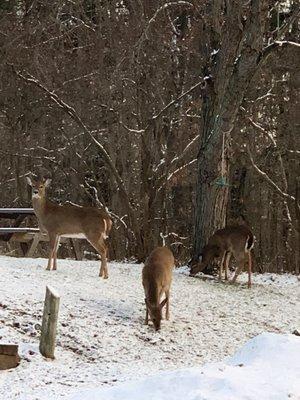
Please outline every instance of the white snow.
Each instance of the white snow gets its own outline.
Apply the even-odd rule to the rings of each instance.
[[[292,335],[282,335],[271,333],[264,333],[248,341],[234,356],[223,362],[205,365],[201,368],[192,368],[160,373],[146,379],[121,385],[107,389],[95,389],[78,392],[77,394],[70,396],[70,400],[189,400],[269,400],[300,399],[300,338]]]
[[[103,390],[111,386],[117,387],[120,383],[144,379],[136,385],[150,385],[155,376],[148,381],[146,377],[159,373],[164,377],[161,383],[172,381],[190,382],[204,371],[203,363],[220,361],[231,355],[251,338],[266,331],[283,334],[299,329],[299,281],[290,276],[271,280],[254,277],[252,290],[248,290],[245,284],[229,285],[196,277],[191,279],[184,273],[175,272],[171,294],[171,321],[163,321],[161,332],[154,332],[151,325],[144,326],[144,297],[141,281],[141,265],[131,264],[109,263],[109,280],[99,279],[99,262],[89,261],[58,260],[58,271],[45,271],[47,260],[15,258],[1,256],[0,264],[0,342],[5,343],[20,343],[22,360],[19,367],[13,370],[0,372],[0,400],[59,400],[75,395],[79,391],[87,389]],[[60,304],[59,329],[57,340],[56,359],[52,361],[43,359],[38,352],[38,338],[42,315],[46,285],[51,285],[61,297]],[[251,366],[251,374],[259,376],[256,364],[249,360],[249,366],[237,367],[228,361],[220,364],[224,374],[216,377],[216,366],[205,366],[205,374],[216,383],[203,382],[208,387],[203,396],[210,400],[209,388],[211,384],[215,393],[223,393],[224,387],[238,385],[239,374]],[[285,336],[287,345],[299,337]],[[194,400],[202,400],[195,387]],[[237,372],[228,381],[231,369]],[[176,392],[187,391],[176,386]],[[130,390],[137,386],[128,382]],[[226,400],[237,399],[229,396]],[[284,374],[288,367],[284,364]]]
[[[284,273],[280,274],[270,273],[258,274],[260,273],[252,273],[252,280],[255,285],[274,285],[272,286],[282,287],[290,285],[294,285],[299,286],[300,284],[300,276]],[[237,282],[243,283],[247,283],[248,279],[248,274],[244,272],[238,276]],[[182,274],[189,275],[189,266],[182,266],[176,269],[177,272]],[[204,279],[219,281],[217,276],[214,277],[210,275],[206,275],[202,273],[198,273],[198,277],[202,277]]]

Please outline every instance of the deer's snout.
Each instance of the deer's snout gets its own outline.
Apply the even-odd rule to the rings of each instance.
[[[155,331],[159,331],[161,328],[161,326],[160,325],[156,325],[155,327],[154,325]]]
[[[196,264],[196,265],[191,266],[189,275],[191,276],[195,276],[199,270],[199,268],[200,270],[199,265]]]

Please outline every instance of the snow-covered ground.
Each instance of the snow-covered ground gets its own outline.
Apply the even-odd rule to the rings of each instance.
[[[194,400],[286,400],[291,399],[300,400],[300,339],[295,336],[270,333],[264,333],[247,342],[235,355],[224,362],[205,365],[201,368],[192,368],[160,373],[153,376],[136,382],[132,382],[107,389],[96,389],[80,391],[75,395],[70,396],[70,400]]]
[[[290,333],[299,328],[299,309],[300,287],[298,278],[284,275],[280,276],[253,277],[253,289],[248,290],[245,284],[227,285],[213,280],[189,277],[181,270],[175,273],[171,295],[171,318],[169,322],[163,321],[161,332],[154,332],[151,326],[144,326],[144,297],[141,282],[141,265],[109,263],[110,278],[104,281],[98,277],[99,263],[91,261],[58,260],[58,271],[45,272],[46,260],[0,257],[0,341],[21,343],[22,363],[17,369],[0,372],[0,400],[37,400],[60,399],[72,396],[77,400],[76,393],[82,390],[112,386],[124,381],[135,380],[163,371],[193,367],[194,370],[178,371],[188,382],[190,373],[198,376],[204,363],[221,360],[237,351],[249,339],[263,332]],[[60,321],[56,361],[46,361],[38,354],[38,326],[41,322],[42,310],[46,283],[55,288],[61,294]],[[176,373],[168,372],[164,377],[177,380]],[[227,374],[219,382],[228,385]],[[234,367],[226,362],[224,371]],[[203,400],[195,395],[192,399]],[[243,275],[239,281],[246,281]]]

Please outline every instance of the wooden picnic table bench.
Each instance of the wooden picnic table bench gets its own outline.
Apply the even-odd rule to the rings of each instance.
[[[32,257],[40,241],[49,241],[48,234],[41,232],[39,228],[29,227],[19,227],[25,218],[29,216],[35,216],[34,208],[0,208],[0,218],[14,220],[13,226],[4,227],[0,227],[0,240],[7,242],[19,242],[24,255],[28,257]],[[77,260],[82,259],[79,248],[77,242],[70,238],[68,239],[70,240]],[[65,242],[68,238],[65,234],[61,241],[61,242]]]
[[[29,215],[35,215],[34,209],[32,208],[0,208],[0,218],[16,219],[17,218],[20,216],[24,216],[24,218]]]

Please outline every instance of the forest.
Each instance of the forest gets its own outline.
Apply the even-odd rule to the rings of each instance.
[[[0,0],[0,400],[300,400],[300,328],[299,324],[300,264],[300,0]]]
[[[299,2],[295,0],[277,1],[241,1],[83,0],[78,1],[2,0],[0,4],[0,69],[1,79],[0,102],[0,171],[1,207],[31,207],[31,192],[25,178],[32,173],[51,177],[50,198],[58,202],[71,202],[83,205],[101,205],[109,210],[113,223],[109,245],[109,259],[144,261],[150,250],[164,242],[172,249],[179,263],[185,264],[199,253],[211,234],[217,229],[232,223],[247,223],[255,235],[254,269],[259,272],[290,272],[300,274],[300,154],[299,115],[300,85]]]

